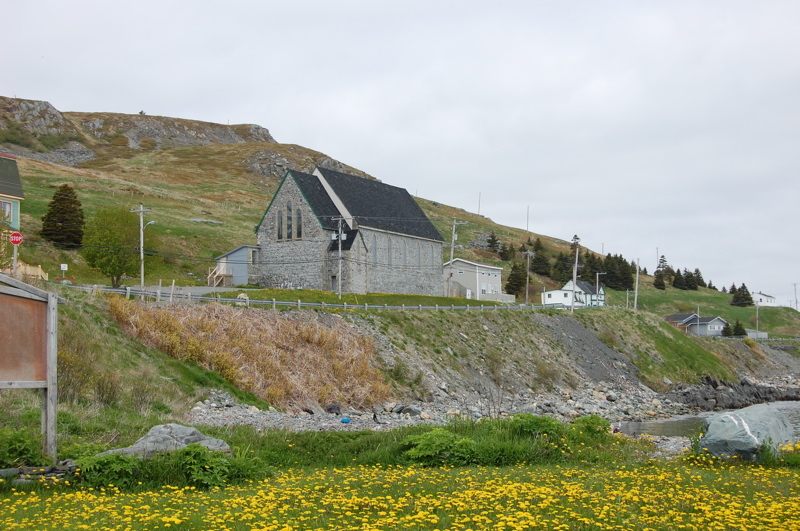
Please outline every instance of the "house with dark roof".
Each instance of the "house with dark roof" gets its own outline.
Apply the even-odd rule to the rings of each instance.
[[[687,334],[713,337],[722,336],[722,332],[727,322],[727,321],[720,317],[702,317],[696,313],[684,313],[682,314],[673,314],[665,317],[665,321]]]
[[[442,264],[443,238],[407,191],[381,182],[318,167],[312,174],[288,170],[256,230],[258,254],[249,271],[250,283],[270,287],[313,289],[359,293],[397,293],[442,295],[444,291]]]
[[[605,292],[602,284],[597,286],[587,281],[579,280],[575,283],[575,288],[573,291],[573,283],[570,279],[561,289],[542,292],[542,305],[552,307],[600,307],[605,306]]]
[[[17,165],[16,157],[6,154],[0,153],[0,217],[4,218],[10,225],[12,229],[18,230],[20,226],[20,201],[24,199],[20,176]]]

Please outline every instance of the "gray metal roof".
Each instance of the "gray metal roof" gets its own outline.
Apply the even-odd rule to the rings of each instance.
[[[0,153],[0,194],[23,199],[24,197],[20,176],[17,165],[17,161],[15,159]]]

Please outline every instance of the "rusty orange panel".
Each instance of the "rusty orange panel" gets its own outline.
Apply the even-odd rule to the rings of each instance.
[[[47,303],[0,293],[0,381],[46,381],[47,337]]]

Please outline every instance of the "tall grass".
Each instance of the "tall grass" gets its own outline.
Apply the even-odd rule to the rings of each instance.
[[[214,304],[166,308],[142,305],[113,296],[109,303],[111,313],[132,335],[182,361],[196,363],[206,369],[215,371],[232,384],[278,407],[306,407],[334,402],[361,408],[385,400],[390,394],[390,388],[377,367],[373,346],[368,339],[355,333],[343,321],[337,326],[324,325],[314,312],[303,312],[293,317],[270,310],[239,308]]]

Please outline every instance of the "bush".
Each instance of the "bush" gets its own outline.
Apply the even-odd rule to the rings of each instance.
[[[25,466],[38,466],[49,462],[50,458],[43,455],[41,451],[42,445],[42,441],[41,434],[32,430],[22,430],[11,428],[0,428],[0,468],[17,468]]]
[[[413,460],[427,466],[437,466],[442,465],[461,466],[473,463],[475,459],[476,444],[472,439],[455,434],[443,428],[437,428],[425,433],[408,437],[402,442],[411,448],[405,451],[404,455]]]
[[[535,438],[547,435],[552,440],[556,440],[566,434],[566,426],[559,421],[551,417],[523,413],[516,415],[507,422],[510,432],[513,436],[527,438]]]
[[[574,420],[570,426],[571,430],[576,435],[575,439],[579,441],[584,440],[588,440],[592,442],[601,442],[608,439],[611,433],[610,427],[610,423],[606,420],[596,415],[588,415],[590,416],[580,417]]]
[[[144,459],[117,453],[89,457],[78,461],[81,484],[96,488],[112,485],[124,490],[129,490],[133,488],[156,489],[166,485],[177,487],[189,486],[206,489],[251,479],[259,479],[271,475],[271,470],[258,459],[247,455],[247,451],[241,451],[232,457],[221,452],[211,450],[197,443],[192,443],[179,450],[159,454],[149,459]]]

